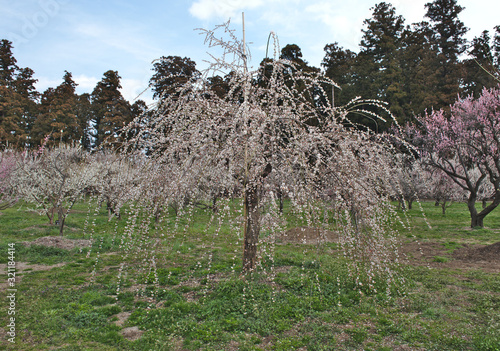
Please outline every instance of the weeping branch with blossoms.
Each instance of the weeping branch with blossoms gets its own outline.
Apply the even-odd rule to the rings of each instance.
[[[203,75],[178,88],[176,93],[163,96],[148,122],[127,146],[127,150],[147,150],[151,164],[150,169],[162,173],[147,177],[155,182],[143,188],[158,190],[166,204],[175,203],[187,207],[196,199],[210,199],[209,189],[240,197],[243,203],[241,223],[243,239],[242,272],[251,272],[256,269],[259,257],[258,251],[261,231],[275,230],[280,219],[269,220],[270,216],[279,216],[279,211],[266,211],[276,203],[278,193],[289,200],[294,212],[309,224],[325,228],[332,225],[332,217],[340,230],[345,254],[358,271],[363,269],[371,285],[377,274],[392,275],[391,267],[397,259],[397,251],[393,234],[388,225],[392,211],[387,197],[391,170],[389,166],[389,147],[373,133],[356,129],[349,122],[349,113],[359,113],[376,115],[358,99],[346,107],[334,107],[330,104],[324,88],[336,84],[319,73],[309,74],[299,72],[290,61],[278,59],[278,43],[274,33],[275,58],[254,71],[247,69],[242,45],[227,24],[219,27],[230,37],[227,41],[217,38],[214,31],[203,31],[210,46],[217,46],[223,50],[222,59],[215,59]],[[216,94],[208,79],[213,73],[225,72],[228,88],[226,94]],[[158,208],[157,198],[142,195],[143,205]],[[128,127],[134,129],[134,122]]]

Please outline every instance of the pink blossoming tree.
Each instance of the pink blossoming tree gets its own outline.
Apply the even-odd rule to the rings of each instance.
[[[442,171],[457,185],[468,193],[467,203],[471,218],[471,227],[483,227],[485,217],[495,209],[500,203],[500,89],[484,90],[479,98],[475,99],[471,97],[458,100],[451,108],[450,116],[446,116],[443,111],[434,111],[419,118],[420,126],[410,126],[407,130],[407,134],[419,151],[427,164]],[[480,211],[476,207],[476,201],[480,199],[483,189],[492,189],[489,197],[493,200]]]

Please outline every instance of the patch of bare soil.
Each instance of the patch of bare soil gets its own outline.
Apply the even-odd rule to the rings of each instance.
[[[280,233],[276,234],[276,239],[278,243],[293,243],[312,244],[316,244],[324,242],[337,242],[339,239],[338,234],[332,231],[322,230],[320,228],[308,227],[296,227]]]
[[[140,338],[144,332],[145,331],[141,331],[137,326],[132,327],[124,328],[121,332],[122,336],[127,339],[131,341],[132,341],[136,340]]]
[[[473,262],[490,262],[500,264],[500,242],[498,242],[493,244],[484,246],[470,246],[465,243],[464,247],[454,252],[454,258],[466,261]]]
[[[402,253],[406,256],[410,264],[425,265],[435,268],[445,268],[465,270],[472,269],[481,269],[487,272],[500,272],[500,242],[490,245],[476,245],[462,244],[463,247],[456,249],[453,253],[446,249],[441,243],[435,242],[412,242],[408,243],[404,243],[401,248]]]
[[[115,323],[115,325],[122,327],[120,326],[123,326],[130,316],[132,314],[129,312],[121,312],[116,315],[116,317],[119,319],[113,323]]]
[[[70,250],[74,248],[81,248],[90,247],[92,244],[91,240],[77,239],[69,239],[64,237],[56,236],[48,236],[46,237],[42,237],[37,239],[33,241],[27,241],[20,243],[26,246],[35,245],[40,245],[50,247],[54,247],[62,249]]]

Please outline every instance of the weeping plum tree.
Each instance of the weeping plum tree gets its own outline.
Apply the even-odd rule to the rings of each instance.
[[[468,193],[468,207],[471,217],[471,227],[484,227],[484,218],[500,204],[500,88],[490,89],[484,89],[481,95],[476,99],[469,97],[457,101],[451,108],[451,113],[448,118],[442,110],[434,111],[419,118],[420,126],[410,126],[407,130],[408,137],[419,150],[424,159],[429,165],[442,171],[448,176],[460,187]],[[480,196],[481,189],[491,189],[491,203],[478,212],[475,205]]]
[[[131,142],[130,150],[151,150],[151,163],[162,165],[162,176],[167,179],[162,190],[164,201],[185,204],[194,198],[199,199],[205,189],[218,188],[222,193],[235,194],[243,199],[242,213],[243,241],[242,272],[251,272],[258,264],[258,245],[263,226],[269,226],[270,207],[277,202],[277,184],[280,193],[287,197],[296,213],[303,213],[308,224],[314,221],[327,221],[328,213],[335,213],[344,233],[346,254],[351,254],[352,262],[365,262],[372,270],[376,266],[385,271],[393,258],[384,227],[387,210],[383,195],[387,193],[383,188],[390,171],[385,161],[387,152],[385,145],[373,134],[355,129],[348,119],[349,112],[373,114],[362,109],[362,101],[356,100],[344,108],[331,106],[323,88],[336,84],[317,72],[309,74],[290,69],[292,62],[278,58],[278,43],[275,37],[275,58],[266,60],[266,66],[253,71],[247,68],[244,44],[240,42],[227,23],[211,31],[204,31],[209,46],[222,47],[224,57],[216,59],[204,74],[189,80],[176,93],[164,96],[149,122]],[[227,94],[216,94],[210,85],[210,76],[222,73],[226,75]],[[223,29],[230,39],[224,40],[215,37],[215,30]],[[150,188],[158,187],[158,177],[149,176],[155,183]]]

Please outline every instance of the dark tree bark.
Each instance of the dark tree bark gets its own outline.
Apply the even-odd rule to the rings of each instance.
[[[272,172],[272,166],[268,163],[256,183],[246,185],[244,192],[244,243],[242,269],[244,273],[250,272],[255,269],[257,262],[258,243],[260,231],[260,202],[262,190],[262,181]]]
[[[61,206],[57,208],[58,217],[59,225],[59,235],[63,237],[63,233],[64,225],[66,217],[63,212],[65,210]]]
[[[471,217],[471,228],[477,228],[475,227],[484,228],[484,218],[496,208],[500,203],[500,192],[496,190],[495,196],[491,204],[486,207],[481,210],[483,211],[478,212],[475,205],[477,199],[477,195],[473,193],[469,196],[468,201],[468,207]]]
[[[244,238],[243,263],[243,272],[248,272],[254,269],[256,265],[258,244],[260,229],[260,210],[259,206],[260,202],[260,190],[258,186],[253,186],[246,190],[245,195],[245,202],[244,213],[245,217]]]

